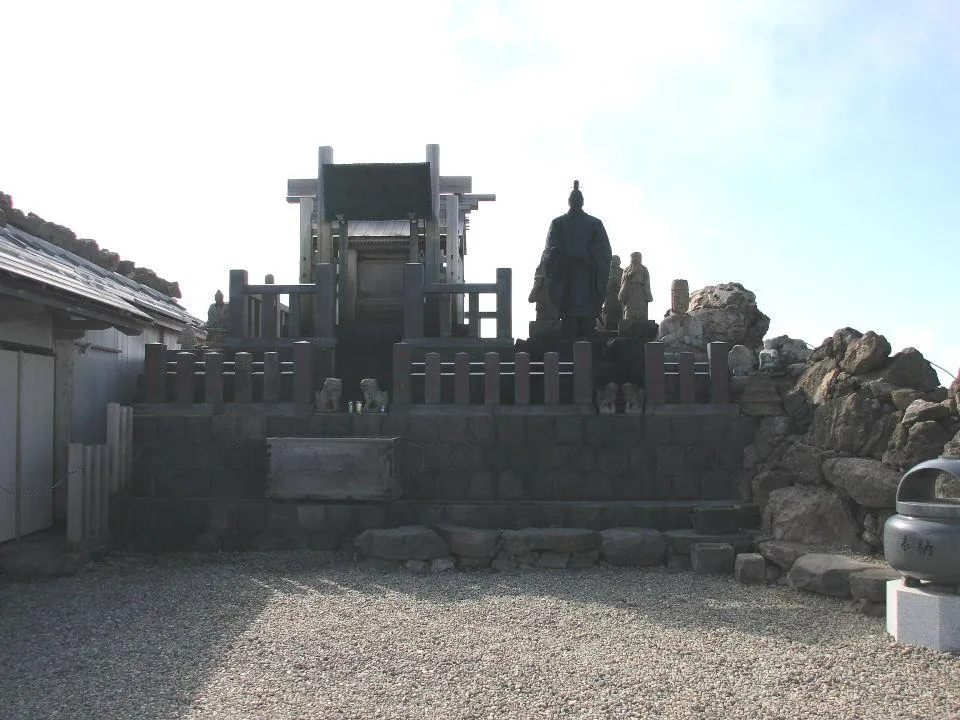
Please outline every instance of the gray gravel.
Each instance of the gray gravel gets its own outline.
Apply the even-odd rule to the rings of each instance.
[[[730,580],[657,570],[602,569],[513,573],[459,572],[430,576],[370,571],[316,553],[287,553],[207,557],[112,557],[70,579],[0,586],[0,717],[7,718],[630,718],[960,718],[960,657],[894,645],[882,622],[847,612],[839,601],[773,587],[743,587]]]

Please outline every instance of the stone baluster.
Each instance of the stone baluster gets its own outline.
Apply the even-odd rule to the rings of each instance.
[[[524,352],[520,352],[515,354],[515,374],[514,378],[515,388],[515,404],[519,406],[526,406],[530,404],[530,358],[529,353]]]
[[[460,352],[455,354],[455,369],[454,386],[455,404],[460,405],[470,405],[470,357],[468,353],[464,352]]]
[[[177,367],[176,402],[182,404],[188,404],[193,403],[194,397],[194,364],[195,360],[193,352],[181,352],[177,354]]]
[[[489,406],[492,405],[499,405],[500,401],[500,360],[499,353],[491,352],[484,355],[484,404]]]
[[[679,376],[680,404],[695,404],[695,366],[694,353],[690,352],[680,352],[678,364]]]
[[[425,354],[425,402],[428,404],[441,404],[441,369],[440,354],[433,352]]]
[[[574,343],[573,352],[574,365],[573,369],[574,375],[573,382],[574,405],[593,405],[593,389],[592,346],[590,342],[579,341]]]
[[[305,341],[298,341],[293,344],[293,399],[294,403],[304,405],[312,404],[314,388],[314,349],[312,343]]]
[[[544,405],[555,405],[559,404],[560,398],[559,364],[559,355],[555,352],[549,352],[544,354],[543,368],[544,370]]]
[[[263,403],[278,403],[280,400],[280,369],[279,356],[277,352],[265,352],[263,364]]]
[[[664,360],[664,344],[657,342],[648,342],[645,346],[645,381],[646,403],[652,405],[665,403],[666,390]]]
[[[247,352],[239,352],[235,354],[234,373],[234,401],[238,403],[247,403],[252,402],[253,395],[252,388],[252,355]]]
[[[223,357],[220,353],[212,352],[206,352],[204,355],[204,403],[221,403],[223,400]]]
[[[730,403],[729,379],[730,375],[728,361],[729,343],[716,341],[707,344],[707,350],[710,378],[710,402],[717,404],[726,404]]]
[[[410,405],[411,399],[410,385],[411,367],[411,356],[409,343],[395,343],[393,347],[393,407],[406,407]]]

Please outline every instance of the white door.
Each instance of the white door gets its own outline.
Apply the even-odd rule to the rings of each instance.
[[[0,543],[17,536],[17,510],[19,504],[19,533],[24,535],[51,527],[53,519],[53,450],[54,358],[49,356],[0,350],[0,378],[8,378],[14,382],[0,382]],[[17,494],[17,466],[19,458],[20,486]],[[20,411],[19,422],[17,417],[18,391]]]

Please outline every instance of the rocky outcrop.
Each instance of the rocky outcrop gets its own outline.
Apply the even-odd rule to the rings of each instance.
[[[830,400],[816,409],[809,437],[813,445],[825,449],[836,450],[849,455],[880,458],[885,450],[899,418],[891,415],[892,408],[883,404],[865,393],[855,393]]]
[[[689,311],[701,323],[705,342],[722,341],[734,345],[740,344],[758,351],[763,345],[763,337],[769,328],[770,319],[757,308],[756,295],[738,283],[725,283],[700,289],[691,295]]]
[[[864,458],[840,458],[825,460],[822,464],[822,472],[827,482],[845,494],[862,507],[877,509],[891,507],[895,504],[896,491],[901,476],[899,472],[877,460]]]
[[[939,380],[935,370],[919,351],[913,348],[906,348],[892,357],[887,364],[876,373],[876,378],[884,381],[893,386],[911,388],[926,392],[932,391],[940,385]]]
[[[950,437],[947,431],[937,421],[931,421],[916,422],[908,427],[901,423],[896,426],[887,448],[882,457],[883,462],[890,466],[901,470],[905,470],[920,462],[936,458],[943,452],[944,448]]]
[[[869,331],[861,337],[851,340],[847,345],[839,366],[845,371],[853,375],[862,374],[875,370],[881,367],[889,356],[891,351],[891,346],[885,337]]]
[[[787,540],[801,543],[852,546],[858,546],[859,527],[853,515],[837,491],[829,488],[796,485],[771,491],[764,515],[764,523],[776,540]]]
[[[106,249],[101,249],[95,240],[83,238],[77,238],[76,234],[68,228],[45,220],[33,213],[24,214],[21,210],[14,208],[11,196],[0,192],[0,215],[5,219],[4,223],[20,229],[40,239],[54,244],[106,270],[120,274],[170,297],[177,298],[182,297],[178,283],[165,280],[157,276],[155,272],[146,268],[136,267],[133,262],[121,260],[119,254]]]

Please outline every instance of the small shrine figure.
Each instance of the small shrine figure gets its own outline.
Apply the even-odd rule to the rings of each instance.
[[[604,329],[611,331],[617,330],[623,314],[623,306],[618,297],[622,278],[621,258],[617,255],[612,255],[602,315]]]
[[[535,272],[534,283],[528,298],[528,302],[535,303],[536,319],[537,323],[553,323],[559,319],[559,312],[555,306],[551,301],[549,294],[549,283],[544,271],[542,261]]]
[[[222,346],[227,334],[229,322],[228,317],[229,303],[225,303],[223,294],[219,289],[215,294],[214,303],[209,306],[207,320],[205,328],[207,339],[207,345],[213,347],[218,347]]]
[[[657,340],[664,343],[667,352],[704,351],[705,347],[702,324],[699,319],[688,313],[690,302],[688,281],[681,279],[675,279],[671,285],[671,309],[660,323]]]
[[[618,298],[623,305],[623,319],[644,322],[648,320],[648,305],[652,300],[652,295],[650,287],[650,277],[647,269],[642,263],[642,253],[633,251],[630,256],[630,264],[623,270]]]

